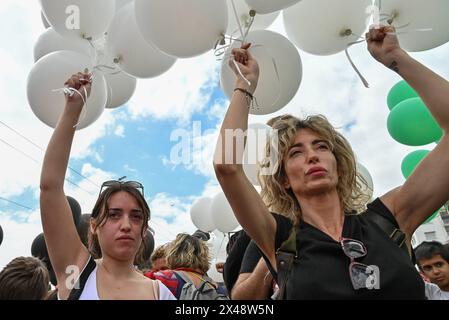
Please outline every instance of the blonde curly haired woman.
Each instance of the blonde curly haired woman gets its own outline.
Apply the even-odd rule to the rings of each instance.
[[[357,181],[355,157],[347,140],[331,126],[323,116],[312,116],[303,120],[288,115],[275,118],[269,122],[278,136],[278,160],[270,164],[273,170],[271,175],[261,176],[262,192],[261,197],[246,177],[241,166],[235,159],[244,153],[233,144],[232,150],[226,149],[230,141],[218,142],[214,162],[215,172],[225,194],[240,224],[255,242],[263,253],[275,278],[281,286],[282,299],[425,299],[423,282],[410,259],[411,237],[420,224],[449,199],[449,96],[449,83],[408,55],[400,46],[393,27],[380,26],[367,32],[368,50],[374,58],[400,75],[417,91],[445,133],[439,144],[417,168],[404,185],[388,192],[367,205]],[[250,82],[250,87],[237,73],[236,88],[221,128],[221,138],[226,137],[225,130],[247,129],[249,103],[256,88],[259,75],[258,63],[248,51],[250,44],[245,44],[242,48],[233,50],[234,58],[243,74]],[[402,250],[377,223],[381,219],[395,226],[392,236],[399,234],[406,250]],[[278,248],[288,239],[297,247],[290,254],[291,260],[281,260],[285,253]],[[290,269],[287,282],[276,277],[288,262]],[[226,156],[229,151],[233,152],[234,162],[226,165]],[[281,213],[294,219],[295,223],[284,217],[269,211]]]

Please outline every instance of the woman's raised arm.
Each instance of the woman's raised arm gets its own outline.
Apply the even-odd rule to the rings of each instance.
[[[65,280],[70,274],[66,274],[66,267],[73,265],[78,266],[81,270],[89,257],[89,253],[80,240],[72,217],[71,210],[65,195],[63,187],[70,154],[71,147],[75,131],[74,127],[77,123],[84,104],[83,99],[76,93],[71,96],[66,95],[66,105],[51,138],[46,151],[41,174],[40,187],[40,200],[41,218],[47,247],[51,262],[58,280],[59,290],[64,294],[68,288],[62,287]],[[85,98],[85,92],[89,95],[91,86],[89,73],[78,73],[70,78],[64,85],[79,91]]]

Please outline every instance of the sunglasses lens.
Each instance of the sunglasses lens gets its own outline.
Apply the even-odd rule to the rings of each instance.
[[[352,240],[348,239],[344,239],[343,241],[342,239],[342,247],[345,253],[348,257],[354,258],[358,258],[366,255],[366,250],[362,243]]]
[[[130,186],[134,188],[142,188],[142,184],[139,183],[134,181],[128,181],[130,182],[126,182],[125,184]]]
[[[143,189],[143,185],[140,183],[136,181],[128,181],[124,182],[115,180],[110,180],[103,183],[100,190],[100,195],[104,189],[107,188],[119,185],[129,186],[133,188],[138,189],[142,195],[144,194]]]

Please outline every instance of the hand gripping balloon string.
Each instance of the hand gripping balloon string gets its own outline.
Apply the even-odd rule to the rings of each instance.
[[[238,65],[233,56],[230,56],[225,58],[230,58],[232,57],[232,60],[233,64],[241,78],[249,85],[247,86],[251,86],[251,82],[242,74],[241,70]],[[262,107],[258,104],[257,97],[254,95],[250,105],[250,109],[253,110],[260,110]],[[280,77],[279,75],[278,68],[276,62],[274,58],[272,58],[272,61],[277,81],[279,85],[280,83]],[[275,104],[280,98],[281,92],[280,88],[280,84],[279,89],[278,94],[276,100],[272,103]],[[250,47],[254,48],[263,47],[263,45],[253,45]]]
[[[234,65],[234,66],[242,79],[249,85],[247,86],[251,86],[251,82],[243,75],[240,68],[234,58],[232,61]],[[261,47],[263,46],[261,45],[253,45],[252,48]]]
[[[363,37],[359,36],[358,37],[363,39],[353,42],[349,43],[346,49],[345,48],[345,53],[347,58],[354,70],[357,74],[366,88],[369,88],[369,84],[355,65],[352,60],[349,53],[348,49],[352,46],[359,43],[367,41],[367,39]],[[394,35],[407,34],[411,32],[423,32],[432,31],[432,28],[423,28],[419,29],[415,29],[407,31],[399,32],[387,32],[386,35]],[[405,24],[405,25],[397,27],[395,28],[398,30],[405,28],[411,24],[409,23]],[[353,35],[358,36],[352,33],[350,34]],[[391,17],[391,15],[388,16]],[[389,18],[392,19],[394,18]]]
[[[87,101],[85,97],[87,97],[87,91],[84,85],[83,87],[82,87],[84,91],[84,96],[76,89],[66,86],[62,88],[52,90],[52,92],[60,92],[66,94],[70,97],[71,97],[75,94],[81,95],[80,96],[83,102],[83,109],[80,116],[79,121],[72,127],[75,128],[84,120],[87,112]],[[89,78],[90,79],[81,78],[79,79],[85,81],[92,82],[93,76],[92,74]]]

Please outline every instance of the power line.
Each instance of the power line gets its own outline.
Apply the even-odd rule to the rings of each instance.
[[[31,156],[19,149],[9,143],[1,138],[0,137],[0,142],[2,142],[6,145],[20,153],[29,159],[33,161],[38,164],[40,164],[42,163]],[[97,196],[96,195],[73,182],[67,178],[64,178],[64,180],[84,191],[89,194],[93,196]]]
[[[33,211],[35,210],[29,207],[16,202],[11,200],[5,199],[7,198],[0,197],[0,200],[2,200],[13,204],[17,206],[22,207],[31,211]]]
[[[0,120],[0,124],[4,126],[18,135],[30,143],[41,151],[45,152],[45,150],[37,144],[16,130]],[[0,137],[0,141],[23,155],[38,164],[42,163],[21,150],[17,148],[1,138]],[[151,219],[150,222],[154,223],[159,231],[164,231],[165,235],[176,237],[169,229],[163,227]],[[100,188],[97,184],[74,169],[69,166],[68,168],[97,187]],[[67,178],[65,178],[66,181],[93,196],[94,194],[78,185]],[[13,201],[2,198],[1,199],[5,201],[15,204],[19,206],[31,210],[35,210],[20,204]]]
[[[33,145],[40,150],[44,152],[46,151],[41,147],[28,138],[19,132],[2,121],[0,119],[0,124],[1,124],[21,137]],[[67,167],[73,172],[77,174],[91,183],[97,187],[100,188],[100,186],[81,173],[69,166]]]

